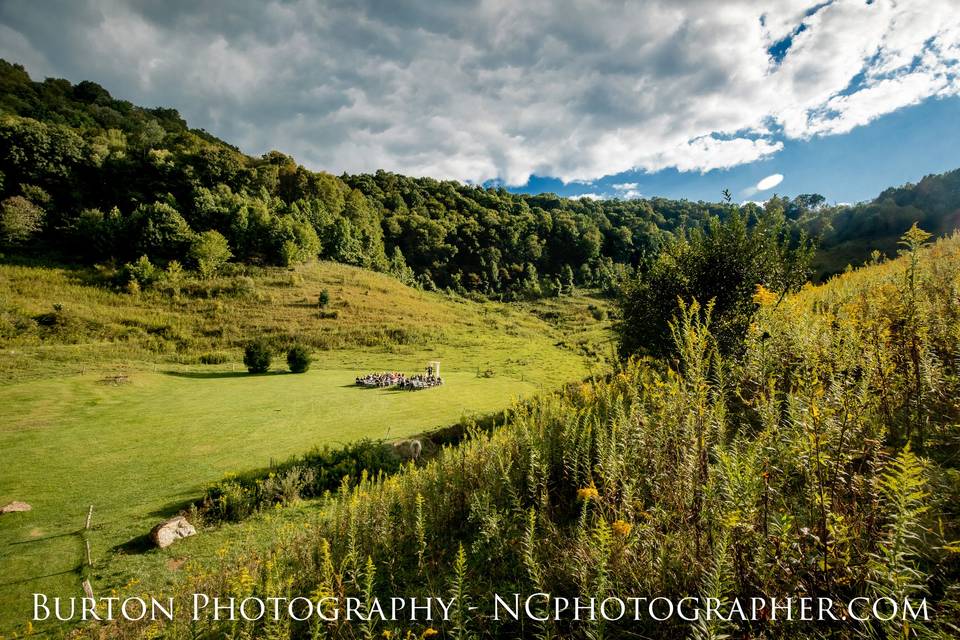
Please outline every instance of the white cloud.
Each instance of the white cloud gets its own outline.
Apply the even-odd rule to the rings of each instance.
[[[616,197],[622,198],[627,200],[641,198],[642,194],[639,190],[639,183],[635,182],[629,182],[625,183],[617,183],[611,185],[616,192]]]
[[[534,173],[583,183],[628,169],[698,171],[726,168],[770,157],[782,150],[784,140],[845,133],[884,114],[929,98],[960,95],[960,15],[953,0],[833,0],[807,16],[814,0],[727,1],[702,0],[607,3],[582,0],[458,3],[292,0],[288,2],[218,2],[167,4],[98,0],[47,2],[8,0],[0,4],[0,54],[23,62],[31,72],[97,80],[116,95],[143,104],[176,106],[193,126],[206,128],[253,154],[280,148],[311,167],[339,173],[381,169],[475,182],[495,178],[521,185]],[[782,61],[772,60],[767,49],[795,33]],[[624,197],[636,188],[614,189]]]
[[[782,174],[773,174],[762,179],[755,185],[754,189],[757,191],[762,191],[771,189],[777,186],[783,181],[784,177]]]

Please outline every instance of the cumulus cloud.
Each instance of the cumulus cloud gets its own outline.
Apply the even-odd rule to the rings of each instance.
[[[642,194],[638,187],[640,183],[632,182],[626,183],[618,183],[611,185],[616,192],[616,197],[627,199],[634,199],[641,198]]]
[[[637,4],[592,0],[374,1],[262,0],[158,3],[145,0],[77,0],[39,3],[26,0],[0,2],[0,56],[24,63],[32,74],[96,80],[119,96],[146,105],[176,106],[193,126],[203,127],[255,154],[277,147],[316,169],[354,172],[381,169],[474,182],[499,178],[508,184],[524,184],[531,174],[585,182],[631,169],[697,171],[726,168],[774,156],[788,139],[842,134],[894,110],[931,98],[960,95],[960,15],[953,0],[833,0],[772,0],[761,4],[750,0],[657,0]],[[637,189],[616,189],[621,196]]]

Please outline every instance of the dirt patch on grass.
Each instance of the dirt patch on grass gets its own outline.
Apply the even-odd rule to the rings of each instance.
[[[181,569],[186,562],[186,558],[172,558],[166,561],[166,567],[170,572],[175,572]]]

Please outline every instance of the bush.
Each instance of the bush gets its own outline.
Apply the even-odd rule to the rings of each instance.
[[[594,319],[598,321],[605,321],[608,316],[606,310],[598,307],[594,305],[589,305],[588,309]]]
[[[136,282],[138,292],[143,289],[149,287],[157,281],[163,272],[153,265],[146,255],[142,255],[136,262],[130,263],[126,263],[121,270],[120,275],[121,283],[129,287],[130,282]]]
[[[330,299],[330,295],[328,290],[324,289],[319,295],[318,300],[318,305],[320,309],[324,309],[329,305]]]
[[[209,365],[213,365],[226,363],[229,359],[228,353],[220,352],[208,352],[200,355],[198,360],[200,364]]]
[[[198,235],[191,245],[190,256],[202,278],[207,279],[216,274],[220,269],[232,256],[228,242],[224,236],[217,231],[211,230]]]
[[[247,366],[249,373],[264,373],[268,371],[270,367],[272,356],[269,346],[262,339],[249,343],[245,349],[243,362]]]
[[[394,447],[381,441],[362,439],[341,448],[315,448],[305,455],[292,458],[285,462],[265,470],[257,470],[239,477],[231,475],[208,488],[202,501],[195,506],[206,520],[213,522],[234,522],[243,520],[263,508],[278,503],[288,503],[303,498],[316,498],[328,491],[336,491],[349,477],[348,485],[355,483],[366,473],[367,477],[375,477],[379,474],[390,475],[398,472],[403,464]]]
[[[42,209],[26,198],[19,196],[13,196],[0,203],[0,235],[6,241],[12,244],[23,242],[27,240],[41,229],[45,213]]]
[[[766,210],[748,209],[731,211],[727,219],[711,218],[704,227],[681,235],[664,247],[650,266],[625,285],[619,303],[622,320],[617,323],[621,355],[625,358],[637,353],[662,357],[676,357],[673,325],[683,305],[695,300],[705,307],[712,303],[711,330],[722,353],[736,355],[742,352],[744,337],[759,305],[755,298],[759,285],[772,292],[778,300],[783,293],[796,290],[806,281],[813,252],[812,244],[804,237],[793,240],[785,223],[782,210],[770,204]]]
[[[288,352],[287,357],[287,361],[289,368],[292,373],[303,373],[308,370],[311,362],[311,358],[308,349],[301,345],[294,345]]]

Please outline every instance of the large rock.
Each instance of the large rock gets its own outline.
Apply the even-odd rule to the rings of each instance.
[[[398,442],[393,445],[395,451],[400,458],[405,461],[410,460],[417,460],[421,454],[422,448],[422,444],[419,440],[411,439]]]
[[[3,514],[17,512],[24,512],[29,511],[33,508],[29,504],[19,501],[14,501],[1,507],[0,508],[0,514]]]
[[[160,548],[165,548],[169,546],[179,539],[196,535],[197,531],[183,516],[177,516],[159,524],[152,529],[150,533],[150,538],[155,545]]]

